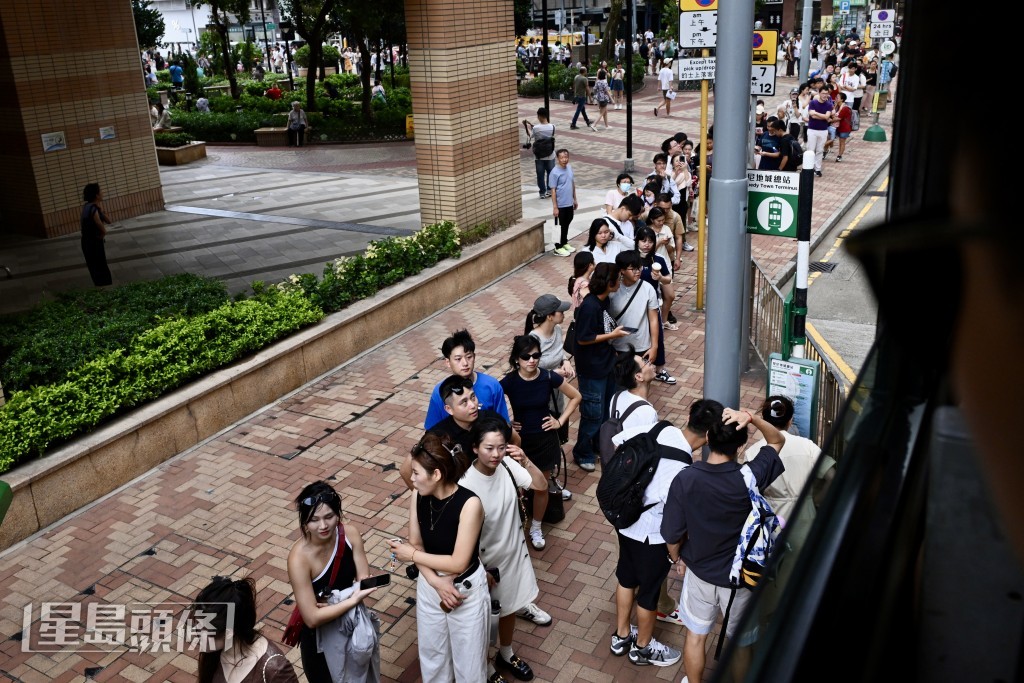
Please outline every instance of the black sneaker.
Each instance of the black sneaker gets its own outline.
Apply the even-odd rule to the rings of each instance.
[[[578,126],[576,125],[570,125],[569,129],[574,130],[578,129]]]
[[[659,667],[666,667],[677,663],[681,658],[681,653],[677,650],[661,643],[652,638],[645,648],[638,648],[634,640],[628,653],[630,662],[639,666],[651,665]]]
[[[678,324],[678,322],[676,318],[672,312],[670,311],[668,314],[667,319],[669,323],[674,324]]]
[[[822,175],[823,175],[821,171],[815,171],[814,173],[816,177],[822,177]]]
[[[494,662],[496,668],[504,668],[509,670],[515,678],[521,681],[531,681],[534,677],[534,673],[529,665],[515,654],[513,654],[510,661],[505,661],[500,652],[496,653]]]
[[[623,638],[619,637],[616,632],[613,632],[611,639],[611,643],[610,650],[613,655],[618,656],[626,655],[629,651],[634,642],[634,634],[631,632],[628,637]]]

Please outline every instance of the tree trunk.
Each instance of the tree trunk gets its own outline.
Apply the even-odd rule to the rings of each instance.
[[[604,38],[602,42],[601,53],[602,59],[608,62],[610,65],[615,63],[614,56],[614,50],[621,19],[623,4],[622,0],[611,0],[608,20],[604,32]],[[632,36],[626,36],[626,40],[632,40]]]
[[[371,89],[370,81],[372,73],[371,64],[371,56],[368,44],[366,38],[359,38],[358,45],[362,67],[360,70],[360,79],[362,88],[361,99],[361,105],[362,117],[365,123],[369,124],[372,122]]]
[[[226,75],[229,82],[231,95],[233,99],[238,100],[240,96],[236,77],[234,64],[231,63],[231,56],[227,34],[227,26],[221,23],[218,17],[215,21],[220,38],[222,54],[222,59],[225,66]]]
[[[316,111],[315,88],[318,73],[322,58],[321,54],[322,50],[318,41],[311,40],[307,43],[310,49],[309,52],[309,64],[307,69],[306,84],[306,111]]]

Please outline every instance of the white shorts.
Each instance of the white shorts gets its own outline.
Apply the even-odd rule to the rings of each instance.
[[[702,635],[708,634],[720,616],[724,616],[733,589],[714,585],[702,580],[691,571],[687,571],[684,578],[680,601],[680,615],[688,629],[695,634]],[[734,598],[727,627],[726,637],[731,640],[753,594],[746,588],[738,588]],[[741,636],[738,644],[742,647],[748,646],[757,640],[758,631],[756,622],[751,628]]]

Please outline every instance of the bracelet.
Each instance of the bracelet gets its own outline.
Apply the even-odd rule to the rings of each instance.
[[[414,549],[411,559],[412,562],[415,563],[415,555],[416,549]]]
[[[744,410],[743,411],[739,411],[747,415],[749,420],[752,422],[753,418],[752,414],[748,411]]]

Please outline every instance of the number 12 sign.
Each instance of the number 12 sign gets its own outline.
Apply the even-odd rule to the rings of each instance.
[[[775,96],[776,65],[763,66],[757,65],[752,65],[751,72],[750,96]]]

